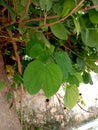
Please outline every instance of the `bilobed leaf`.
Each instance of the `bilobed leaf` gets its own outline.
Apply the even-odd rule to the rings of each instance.
[[[38,92],[40,89],[44,89],[42,90],[44,91],[46,96],[49,97],[56,93],[58,90],[61,84],[62,80],[62,73],[59,67],[58,66],[58,65],[50,63],[51,64],[44,64],[43,62],[39,61],[33,61],[35,62],[31,62],[27,67],[25,70],[24,74],[23,78],[24,76],[24,85],[27,90],[30,94],[34,94]]]
[[[40,1],[40,6],[42,10],[50,11],[49,10],[51,9],[52,5],[52,0],[40,0],[39,3]]]
[[[86,45],[90,47],[98,47],[98,29],[96,28],[85,28],[87,29],[83,29],[81,33],[81,35],[82,39],[85,44]]]
[[[64,98],[64,102],[65,106],[69,108],[70,109],[71,109],[77,104],[79,95],[78,87],[77,87],[74,85],[67,85],[66,88],[65,97]]]
[[[98,10],[97,12],[94,8],[93,10],[90,10],[89,13],[89,17],[92,23],[97,24],[98,24]]]
[[[75,0],[65,0],[63,5],[63,9],[61,13],[61,17],[64,17],[65,16],[74,8],[75,4]]]
[[[4,82],[2,81],[0,81],[0,91],[4,86]]]
[[[44,75],[43,81],[44,79],[43,83],[43,87],[42,88],[44,91],[46,96],[49,97],[53,95],[57,92],[60,87],[62,80],[62,76],[63,78],[61,70],[58,65],[51,63],[50,64],[46,64],[45,66]]]
[[[67,40],[68,36],[67,35],[67,31],[62,23],[58,23],[58,24],[53,25],[50,27],[53,34],[58,38],[62,40]]]
[[[69,57],[67,53],[62,51],[63,52],[56,52],[55,54],[55,58],[57,63],[60,67],[61,68],[65,81],[67,79],[69,74],[73,74],[73,69],[70,58]]]

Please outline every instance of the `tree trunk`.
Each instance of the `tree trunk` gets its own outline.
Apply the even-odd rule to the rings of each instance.
[[[0,90],[0,130],[22,130],[17,114],[15,110],[15,107],[11,107],[10,109],[10,104],[6,99],[6,94],[9,89],[7,88],[10,88],[10,84],[11,85],[4,70],[4,63],[3,58],[1,52],[0,53],[0,81],[2,81],[6,84],[5,85],[4,89]]]

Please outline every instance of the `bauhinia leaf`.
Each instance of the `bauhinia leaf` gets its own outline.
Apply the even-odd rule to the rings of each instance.
[[[78,78],[74,75],[69,75],[68,80],[67,80],[70,85],[77,85],[75,86],[79,87],[79,82]]]
[[[36,58],[42,54],[44,50],[43,45],[43,44],[40,40],[36,39],[33,39],[27,43],[26,49],[26,53],[32,58]]]
[[[64,99],[64,102],[65,106],[69,108],[70,109],[71,109],[77,104],[79,95],[78,87],[77,87],[74,85],[67,85],[66,87],[66,91]]]
[[[62,23],[58,23],[58,24],[53,25],[50,27],[52,32],[54,35],[55,36],[60,39],[63,40],[67,40],[68,36],[67,35],[67,31],[63,24]]]
[[[84,72],[82,76],[83,76],[83,82],[86,84],[90,83],[92,86],[93,83],[90,73],[86,72]]]
[[[40,0],[39,3],[40,1],[40,6],[42,10],[50,11],[49,10],[51,9],[52,5],[52,0]]]
[[[98,29],[96,28],[85,28],[87,29],[82,29],[81,35],[82,39],[85,44],[86,45],[90,47],[98,47]]]
[[[67,79],[69,74],[73,74],[73,69],[70,58],[69,57],[67,53],[62,51],[63,52],[56,52],[55,54],[55,58],[57,63],[60,67],[61,68],[65,81]]]
[[[92,1],[94,5],[98,4],[98,0],[92,0]],[[98,8],[95,9],[98,11]]]
[[[61,14],[61,18],[62,17],[66,16],[74,7],[75,5],[75,0],[65,0],[63,5],[63,9]]]
[[[97,24],[98,24],[98,10],[97,12],[94,8],[93,10],[90,10],[89,13],[89,17],[92,23]]]
[[[44,89],[42,90],[44,91],[46,96],[49,97],[56,93],[58,90],[61,84],[62,80],[62,73],[58,65],[52,63],[46,64],[42,63],[44,62],[38,61],[33,61],[35,62],[31,62],[27,67],[25,70],[24,74],[23,78],[24,76],[24,85],[27,90],[30,94],[34,94],[37,93],[40,89]]]

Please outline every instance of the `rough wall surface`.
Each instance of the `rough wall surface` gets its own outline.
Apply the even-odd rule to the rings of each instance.
[[[0,130],[22,130],[21,126],[20,125],[20,121],[19,123],[18,117],[17,115],[14,107],[10,108],[10,104],[6,99],[6,94],[8,91],[10,87],[10,83],[4,70],[4,65],[3,58],[0,52],[0,81],[2,81],[6,84],[5,85],[3,90],[0,90]]]

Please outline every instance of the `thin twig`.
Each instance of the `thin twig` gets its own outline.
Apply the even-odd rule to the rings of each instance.
[[[93,9],[98,8],[98,4],[91,6],[87,6],[80,9],[80,11],[86,12],[87,11]]]
[[[9,35],[12,42],[13,48],[15,53],[17,64],[18,62],[18,70],[19,74],[22,74],[22,67],[20,57],[18,53],[18,49],[16,41],[13,39],[13,35],[11,31],[7,30]],[[23,111],[22,106],[22,102],[23,88],[23,84],[21,83],[20,87],[21,89],[20,94],[21,92],[20,97],[20,105],[21,119],[21,126],[22,124],[22,115]]]
[[[97,114],[93,111],[90,111],[86,110],[78,103],[77,105],[84,111],[88,113],[90,113]]]
[[[23,40],[22,39],[14,38],[13,36],[13,40],[17,41],[18,42],[23,42]],[[10,39],[10,37],[6,36],[4,36],[0,35],[0,38]]]
[[[28,13],[29,8],[31,1],[32,0],[26,0],[26,3],[25,8],[21,17],[19,21],[21,23],[24,18],[25,18]]]
[[[64,17],[56,21],[45,25],[40,27],[38,27],[36,28],[46,27],[49,26],[47,27],[54,25],[63,21],[69,17],[71,15],[76,12],[77,8],[84,2],[84,0],[80,0],[80,1],[68,14]]]
[[[44,15],[44,27],[46,24],[47,16],[47,12],[45,10]]]
[[[16,24],[16,21],[13,21],[9,22],[1,26],[0,25],[0,30],[6,27],[14,24],[15,22]]]
[[[14,38],[13,39],[13,35],[11,31],[7,30],[11,40],[12,40],[12,44],[14,49],[15,54],[17,63],[18,63],[18,70],[19,74],[22,74],[22,67],[19,54],[18,55],[18,50],[16,42]]]
[[[32,18],[27,20],[23,20],[21,22],[22,25],[28,22],[33,22],[33,21],[40,21],[40,20],[44,20],[44,17],[41,18]],[[93,5],[93,6],[87,6],[80,9],[80,10],[77,11],[82,11],[82,12],[85,12],[89,10],[94,9],[94,8],[98,8],[98,5]],[[10,23],[6,23],[6,24],[1,26],[0,29],[3,29],[5,27],[9,26],[9,25],[13,25],[14,23],[16,23],[16,21],[12,21]],[[57,21],[58,24],[60,22],[64,20],[70,16],[70,15],[73,14],[74,12],[72,12],[72,13],[71,12],[67,15],[64,18],[60,19],[60,21]],[[58,16],[57,15],[54,15],[54,16],[47,16],[47,18],[46,19],[55,19],[55,18],[58,18]],[[50,23],[50,24],[47,24],[43,26],[50,26],[56,24],[56,22]],[[28,26],[25,26],[25,28],[28,28]],[[81,3],[79,3],[80,5],[79,6],[81,5]],[[17,22],[18,24],[20,21]],[[79,8],[77,7],[76,9]],[[50,25],[50,24],[52,24]],[[73,11],[73,10],[72,10]],[[76,10],[75,10],[76,11]],[[70,14],[71,13],[71,14]],[[38,28],[39,28],[39,27]]]
[[[36,21],[44,20],[44,17],[38,18],[40,17],[36,18],[32,18],[27,20],[23,20],[22,23],[24,23]],[[56,15],[52,15],[54,16],[47,16],[47,20],[50,19],[54,19],[59,17]]]
[[[88,10],[95,9],[93,8],[98,8],[98,5],[94,5],[92,6],[91,6],[87,7],[89,6],[84,7],[77,11],[83,11],[84,12]],[[32,18],[27,20],[23,20],[22,23],[32,22],[35,21],[44,20],[44,17],[40,18]],[[47,16],[47,19],[54,19],[59,17],[56,15],[52,16]],[[80,6],[81,3],[80,2],[78,6]]]

